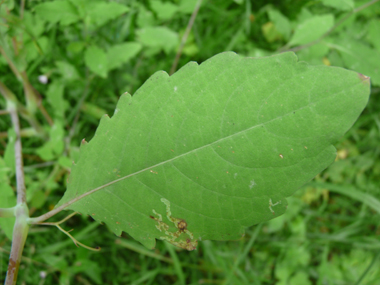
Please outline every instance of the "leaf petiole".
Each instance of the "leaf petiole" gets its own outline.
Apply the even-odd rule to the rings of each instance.
[[[58,226],[63,223],[75,215],[79,213],[78,212],[74,212],[72,213],[62,220],[57,222],[50,222],[42,223],[38,223],[38,225],[42,225],[55,226],[62,232],[68,236],[74,243],[77,247],[82,246],[82,247],[92,251],[99,251],[102,249],[99,247],[93,248],[85,245],[77,240],[71,235],[69,233],[74,229],[72,229],[68,231],[64,230],[62,227]]]

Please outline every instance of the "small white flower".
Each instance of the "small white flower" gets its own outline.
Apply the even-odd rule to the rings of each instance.
[[[40,271],[39,275],[41,277],[39,278],[45,279],[47,277],[47,273],[44,271]]]
[[[38,76],[38,78],[39,82],[43,84],[47,84],[48,82],[48,77],[45,75],[42,75]]]

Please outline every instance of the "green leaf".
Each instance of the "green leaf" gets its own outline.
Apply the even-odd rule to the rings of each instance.
[[[79,159],[72,168],[66,193],[57,206],[72,202],[67,208],[91,216],[97,221],[106,223],[115,234],[120,235],[123,230],[149,248],[155,247],[155,239],[167,239],[175,245],[191,250],[195,248],[199,239],[228,240],[240,238],[246,227],[271,219],[284,213],[287,205],[286,198],[334,161],[337,152],[332,144],[350,128],[367,103],[370,85],[368,78],[348,70],[323,66],[309,66],[303,62],[298,63],[295,54],[290,52],[264,58],[243,58],[231,52],[218,54],[200,65],[193,62],[186,65],[172,76],[159,70],[132,97],[128,94],[121,96],[113,117],[104,116],[93,139],[88,143],[83,141]]]
[[[41,147],[36,150],[36,152],[40,157],[46,161],[48,160],[52,160],[58,156],[63,152],[64,148],[64,140],[63,142],[64,134],[64,130],[62,124],[59,120],[56,120],[54,124],[51,128],[49,132],[50,140]]]
[[[144,5],[138,5],[138,9],[139,11],[136,22],[138,27],[143,28],[153,26],[155,25],[155,18],[152,12],[146,9]]]
[[[81,111],[86,114],[88,114],[92,116],[97,119],[101,119],[101,117],[108,112],[94,104],[92,104],[88,102],[84,102],[82,106],[81,107]]]
[[[270,21],[272,21],[275,26],[277,31],[283,35],[285,39],[288,39],[290,35],[291,31],[291,26],[289,21],[282,13],[277,10],[270,10],[269,9],[268,14]]]
[[[140,42],[144,45],[148,47],[162,49],[167,53],[173,51],[177,46],[179,42],[178,34],[166,27],[149,27],[138,30],[137,33]]]
[[[97,26],[100,26],[113,19],[115,19],[130,10],[129,7],[125,6],[125,5],[114,2],[98,2],[92,4],[87,7],[88,11],[87,11],[91,21],[93,23]]]
[[[365,204],[380,214],[380,201],[375,197],[369,194],[362,191],[351,185],[339,185],[331,183],[314,182],[310,182],[307,186],[317,187],[325,189],[327,189],[332,192],[339,193],[339,194],[347,196],[353,199],[361,202]]]
[[[356,70],[361,73],[371,77],[371,81],[373,85],[380,86],[380,51],[374,49],[367,45],[362,42],[358,41],[354,39],[344,38],[338,42],[337,49],[338,47],[346,67]]]
[[[297,16],[297,21],[300,25],[301,24],[306,21],[312,18],[313,16],[313,15],[307,8],[303,7],[300,12]]]
[[[187,14],[191,14],[194,10],[196,5],[199,0],[181,0],[178,7],[178,11]]]
[[[80,52],[85,48],[86,44],[85,42],[79,41],[77,42],[71,42],[67,47],[67,51],[70,53],[76,54]]]
[[[29,62],[46,53],[46,52],[48,48],[49,41],[47,37],[41,37],[36,41],[32,40],[25,43],[24,50],[26,56],[26,60]]]
[[[44,205],[47,199],[47,197],[44,192],[44,191],[40,189],[36,191],[35,191],[32,196],[30,200],[30,207],[39,209],[40,208]]]
[[[329,48],[327,44],[323,42],[322,42],[315,44],[305,49],[300,50],[300,51],[296,53],[300,61],[305,61],[312,64],[316,65],[324,63],[323,62],[323,57],[327,55],[329,51]]]
[[[65,61],[56,61],[55,64],[57,67],[61,75],[64,80],[71,81],[75,80],[80,79],[80,76],[75,66]]]
[[[16,134],[13,128],[12,128],[8,130],[8,140],[4,153],[4,160],[5,164],[8,168],[11,173],[14,173],[16,164],[15,157],[15,150]]]
[[[293,35],[289,43],[290,46],[300,45],[308,43],[316,40],[324,34],[331,28],[333,27],[334,23],[334,16],[330,14],[319,16],[314,16],[308,19],[297,26]]]
[[[57,80],[55,80],[50,84],[46,93],[47,99],[49,103],[52,107],[54,111],[55,115],[56,118],[62,121],[63,121],[66,109],[67,109],[69,104],[68,103],[64,98],[64,85],[61,81]]]
[[[159,0],[151,0],[150,3],[152,8],[157,15],[158,18],[162,20],[167,20],[171,19],[176,12],[177,12],[178,8],[177,6],[169,2],[162,2]]]
[[[15,5],[14,2],[16,1],[12,0],[8,0],[8,1],[5,2],[5,0],[0,7],[0,15],[5,15],[9,14],[9,11],[13,10]]]
[[[12,188],[9,184],[9,180],[6,172],[10,172],[9,166],[7,166],[4,160],[0,156],[0,208],[8,208],[16,206],[16,198],[15,193]],[[4,232],[8,239],[12,240],[13,226],[14,228],[15,218],[0,218],[0,227]]]
[[[141,49],[142,47],[140,43],[132,42],[126,42],[128,43],[124,43],[112,46],[107,52],[107,54],[108,70],[112,70],[112,69],[120,67],[125,63],[129,61],[132,58],[137,55],[137,54]]]
[[[45,24],[39,16],[28,11],[24,11],[24,16],[23,21],[25,26],[28,27],[32,28],[33,29],[28,29],[33,35],[33,36],[37,38],[44,32],[44,28]],[[25,36],[29,34],[25,33],[24,36]]]
[[[69,25],[76,22],[80,20],[79,16],[75,7],[70,1],[64,0],[58,0],[50,2],[46,2],[39,4],[35,7],[36,14],[42,19],[46,21],[51,23],[55,23],[59,22],[63,25]]]
[[[368,32],[366,37],[367,41],[371,43],[379,53],[380,51],[380,36],[379,38],[380,32],[380,19],[374,19],[368,23]]]
[[[310,285],[312,284],[310,280],[309,275],[305,272],[301,271],[297,271],[294,276],[291,277],[288,284],[297,284]]]
[[[271,43],[277,40],[281,40],[283,37],[284,36],[280,33],[278,31],[275,26],[272,22],[268,22],[261,27],[263,35],[268,42]]]
[[[85,62],[89,69],[96,74],[104,78],[108,77],[107,76],[108,68],[107,57],[104,51],[98,47],[96,46],[90,46],[85,52]]]
[[[326,6],[335,8],[339,10],[346,11],[351,10],[353,9],[355,5],[353,0],[321,0],[322,4]]]
[[[60,156],[58,160],[58,164],[63,167],[69,169],[71,168],[72,162],[70,158],[65,156]]]

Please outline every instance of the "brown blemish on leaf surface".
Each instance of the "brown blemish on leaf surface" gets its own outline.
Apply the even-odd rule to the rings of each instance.
[[[360,79],[363,83],[370,84],[370,77],[364,75],[360,73],[358,73],[358,75]]]
[[[173,227],[164,222],[161,214],[157,213],[153,208],[153,213],[158,217],[150,216],[149,217],[157,222],[156,228],[161,232],[165,234],[165,236],[161,236],[160,239],[165,240],[176,246],[190,251],[196,249],[198,242],[194,237],[193,233],[188,230],[187,227],[188,226],[187,222],[183,219],[172,217],[170,207],[170,202],[162,197],[161,201],[166,205],[166,216],[169,221],[173,223],[177,231],[173,232]]]

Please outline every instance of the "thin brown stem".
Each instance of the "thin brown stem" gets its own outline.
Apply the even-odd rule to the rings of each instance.
[[[21,75],[16,66],[15,65],[7,55],[4,49],[0,46],[0,55],[1,53],[6,60],[9,66],[13,72],[19,80],[21,79]]]
[[[29,211],[26,202],[26,198],[24,176],[23,168],[22,149],[19,118],[17,112],[16,104],[8,100],[7,103],[7,108],[10,113],[14,130],[16,134],[15,149],[16,172],[17,192],[17,205],[14,207],[16,219],[13,231],[12,240],[12,245],[5,284],[10,285],[16,284],[17,277],[23,250],[24,248],[29,229],[29,226],[26,219],[29,218]]]
[[[8,115],[9,113],[9,111],[7,110],[0,110],[0,115]]]
[[[39,93],[31,84],[27,75],[25,71],[23,71],[19,74],[21,74],[22,82],[23,83],[24,91],[26,99],[28,105],[34,114],[34,108],[37,107],[41,112],[44,117],[51,127],[54,123],[50,116],[47,112],[42,103],[41,95]]]
[[[34,129],[36,133],[37,134],[43,137],[47,136],[46,135],[45,131],[41,126],[33,114],[29,113],[31,112],[19,102],[15,94],[4,84],[0,81],[0,92],[6,100],[8,103],[8,101],[16,105],[17,110],[23,118],[27,120],[29,123]]]
[[[174,61],[172,66],[170,70],[170,75],[171,75],[176,71],[179,60],[181,56],[182,52],[192,28],[199,10],[202,3],[202,0],[198,0],[195,6],[192,14],[189,21],[184,34],[181,40],[180,46],[178,50]]]
[[[21,0],[20,7],[20,19],[23,19],[25,7],[25,0]]]
[[[16,106],[8,101],[8,105],[9,105],[8,109],[10,113],[12,121],[13,126],[16,134],[15,149],[16,174],[17,188],[17,204],[27,203],[26,202],[25,186],[24,175],[23,165],[22,148],[19,118],[16,110]]]
[[[23,137],[33,137],[37,135],[36,131],[32,128],[24,128],[26,129],[21,129],[20,132],[20,136]],[[8,138],[8,133],[6,132],[0,132],[0,138]]]
[[[77,108],[75,116],[70,128],[68,135],[65,139],[65,144],[66,152],[65,150],[66,153],[70,145],[71,141],[75,134],[76,127],[79,120],[81,107],[82,107],[89,93],[89,87],[91,82],[94,77],[93,76],[89,76],[89,72],[87,68],[86,71],[86,82],[83,94],[78,103],[76,107]]]
[[[77,247],[81,246],[92,251],[99,251],[101,250],[100,247],[94,248],[87,246],[77,240],[71,235],[68,233],[72,230],[68,231],[64,230],[63,228],[59,226],[59,225],[63,223],[78,213],[79,212],[73,212],[65,218],[63,220],[56,222],[39,223],[39,225],[42,225],[55,226],[62,232],[68,236],[74,243]]]
[[[18,204],[15,208],[15,213],[16,219],[13,231],[12,240],[12,245],[11,250],[5,283],[5,285],[15,285],[16,283],[22,255],[29,229],[29,225],[27,224],[26,219],[28,216],[28,209],[25,203],[21,203],[23,204]]]

